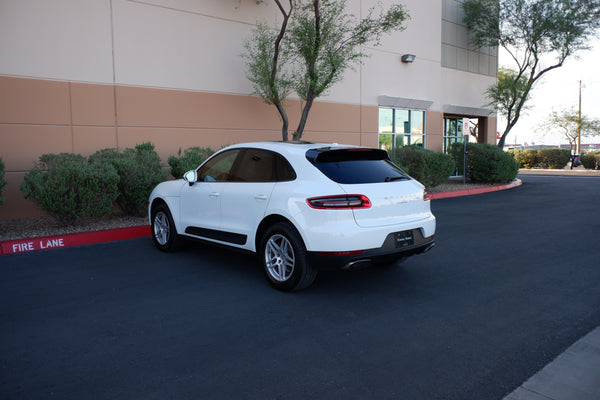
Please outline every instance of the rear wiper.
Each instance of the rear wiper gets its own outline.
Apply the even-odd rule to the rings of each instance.
[[[411,178],[404,176],[394,176],[392,177],[387,177],[385,178],[385,182],[389,182],[399,180],[408,180]]]

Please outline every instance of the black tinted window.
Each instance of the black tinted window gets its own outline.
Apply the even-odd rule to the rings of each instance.
[[[198,171],[198,181],[217,182],[225,182],[231,180],[230,172],[238,155],[239,150],[235,149],[221,153],[212,158],[203,165]]]
[[[277,181],[291,181],[296,179],[296,174],[292,167],[289,163],[285,158],[278,154],[276,155],[277,171]]]
[[[275,153],[265,150],[248,148],[244,150],[236,167],[233,175],[232,180],[238,182],[272,182],[276,181],[276,176]]]
[[[350,149],[320,150],[310,150],[306,157],[324,174],[330,179],[338,183],[347,184],[359,184],[385,182],[404,179],[409,179],[406,174],[389,160],[385,151],[374,149]]]

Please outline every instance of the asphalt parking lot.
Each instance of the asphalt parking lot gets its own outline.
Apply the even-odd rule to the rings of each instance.
[[[203,245],[193,246],[173,255],[155,251],[150,238],[3,256],[0,262],[0,398],[7,399],[200,399],[304,399],[308,398],[381,399],[501,399],[600,323],[600,278],[598,238],[599,227],[600,181],[597,177],[522,176],[523,186],[506,191],[433,201],[432,208],[438,220],[437,247],[427,254],[413,257],[397,268],[325,273],[306,291],[289,294],[271,290],[254,258]]]

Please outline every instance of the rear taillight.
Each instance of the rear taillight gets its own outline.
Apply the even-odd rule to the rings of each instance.
[[[371,201],[364,195],[335,195],[331,196],[325,196],[306,199],[307,203],[311,208],[318,209],[350,209],[371,208]]]

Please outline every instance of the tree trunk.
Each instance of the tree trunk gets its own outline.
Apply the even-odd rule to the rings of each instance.
[[[314,100],[314,95],[312,94],[312,90],[310,90],[307,99],[306,103],[303,109],[300,121],[297,129],[294,135],[294,140],[301,140],[308,116]]]
[[[286,142],[287,140],[288,142],[288,126],[289,124],[287,115],[280,101],[276,105],[276,107],[282,119],[282,141]]]

